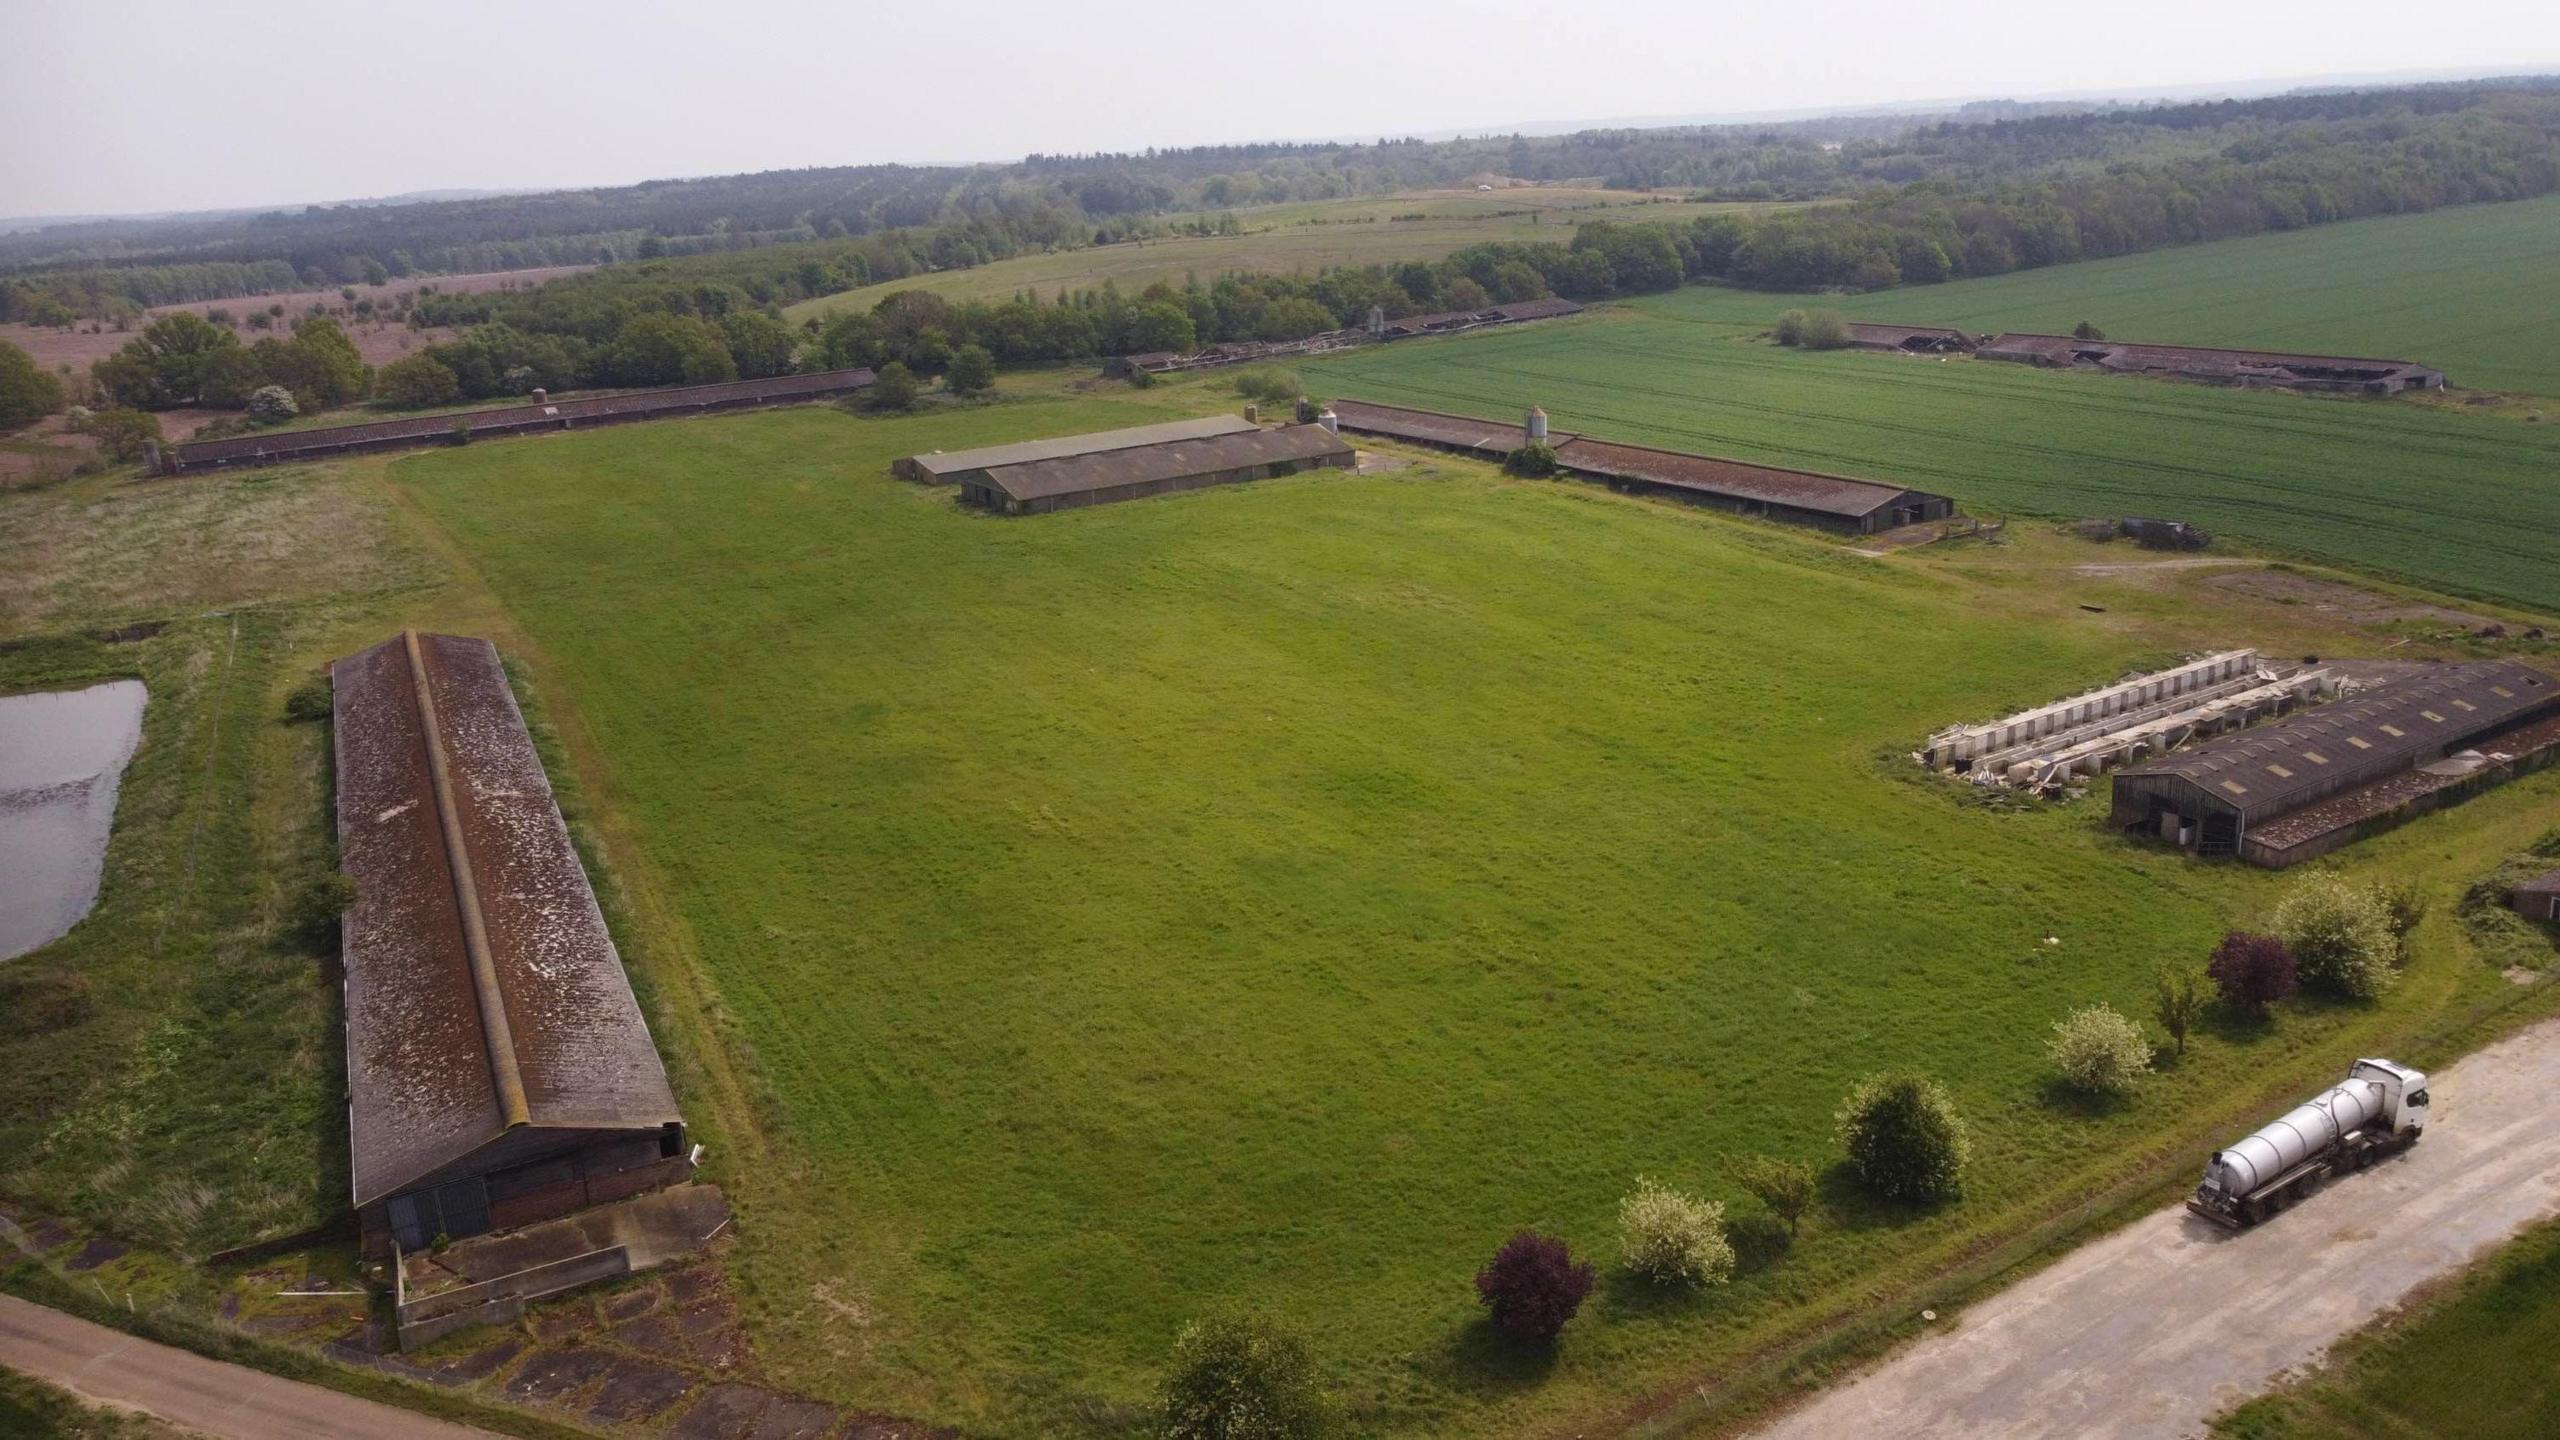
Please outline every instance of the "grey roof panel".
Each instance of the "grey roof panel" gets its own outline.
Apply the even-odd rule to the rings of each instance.
[[[1003,466],[987,470],[987,481],[1018,501],[1128,486],[1288,461],[1352,455],[1353,447],[1319,425],[1301,424],[1266,430],[1248,426],[1241,432]]]
[[[1180,440],[1199,439],[1254,430],[1259,427],[1237,415],[1221,415],[1077,435],[1046,438],[960,451],[936,452],[912,456],[909,463],[926,475],[938,476],[1122,450]]]

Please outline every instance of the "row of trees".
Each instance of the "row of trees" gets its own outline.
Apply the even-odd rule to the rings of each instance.
[[[369,389],[371,374],[357,349],[333,320],[315,316],[295,321],[289,338],[270,335],[244,346],[231,330],[184,310],[156,319],[118,352],[93,364],[91,375],[99,393],[112,406],[148,411],[190,406],[243,410],[257,390],[272,386],[291,393],[300,409],[331,408],[362,398]]]

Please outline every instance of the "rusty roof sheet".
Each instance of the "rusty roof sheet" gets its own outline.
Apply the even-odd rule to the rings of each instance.
[[[1503,457],[1526,441],[1525,422],[1507,423],[1427,410],[1340,399],[1330,402],[1342,428],[1360,433],[1479,451]],[[1550,431],[1549,445],[1558,445],[1573,438],[1570,434]]]
[[[477,437],[556,427],[565,421],[688,412],[710,406],[825,396],[868,387],[875,377],[865,368],[694,386],[661,388],[547,403],[462,412],[442,412],[360,425],[268,432],[178,445],[174,451],[181,466],[237,459],[286,460],[300,454],[329,453],[349,446],[446,439],[462,423]]]
[[[1173,441],[1199,439],[1259,429],[1238,415],[1220,415],[1113,430],[1033,440],[953,452],[934,452],[912,456],[909,463],[927,475],[941,477],[1013,465],[1125,450]]]
[[[2437,666],[2271,724],[2247,729],[2119,771],[2119,778],[2172,777],[2198,786],[2219,804],[2250,814],[2282,813],[2298,796],[2323,788],[2342,766],[2374,771],[2428,761],[2500,728],[2560,708],[2560,681],[2510,661],[2483,661]]]
[[[1136,485],[1286,461],[1352,455],[1352,447],[1317,424],[1298,424],[1267,430],[1249,428],[1244,432],[1165,442],[1131,449],[1040,460],[989,469],[987,480],[1016,500],[1027,500]]]
[[[332,666],[340,860],[358,893],[343,922],[353,1200],[360,1208],[438,1174],[519,1126],[561,1130],[654,1129],[681,1118],[659,1057],[492,645],[469,637],[427,635],[395,637]],[[471,879],[488,964],[474,962],[456,861]],[[434,782],[430,746],[445,760],[452,828]]]
[[[1854,518],[1864,516],[1914,491],[1901,486],[1584,438],[1574,439],[1556,447],[1559,463],[1576,472],[1654,483],[1756,502]]]
[[[1875,322],[1849,322],[1847,328],[1851,337],[1859,342],[1897,345],[1914,338],[1950,340],[1968,348],[1974,345],[1975,337],[1962,330],[1948,327],[1917,326]]]

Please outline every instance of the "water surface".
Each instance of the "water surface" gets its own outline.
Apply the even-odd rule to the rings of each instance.
[[[137,747],[147,691],[140,680],[117,680],[77,690],[0,697],[0,960],[24,954],[68,932],[95,905],[121,774]]]

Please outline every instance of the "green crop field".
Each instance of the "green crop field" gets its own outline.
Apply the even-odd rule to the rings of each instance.
[[[2534,1440],[2560,1433],[2560,1371],[2549,1362],[2554,1344],[2560,1344],[2560,1225],[2546,1225],[2492,1254],[2449,1292],[2345,1342],[2303,1381],[2242,1407],[2217,1421],[2215,1433],[2229,1440],[2393,1440],[2414,1436],[2460,1436],[2467,1440]]]
[[[817,407],[426,452],[390,464],[390,485],[497,607],[570,736],[645,929],[632,953],[683,1074],[714,1044],[753,1072],[751,1114],[687,1093],[741,1218],[734,1264],[758,1357],[779,1383],[988,1435],[1138,1434],[1175,1330],[1208,1307],[1243,1306],[1303,1325],[1360,1433],[1470,1436],[1598,1429],[1889,1304],[2100,1196],[2146,1192],[2279,1091],[2484,1007],[2524,1000],[2436,919],[2400,990],[2378,1007],[2291,1009],[2270,1032],[2216,1032],[2130,1104],[2092,1109],[2057,1097],[2041,1052],[2051,1019],[2095,999],[2143,1012],[2152,970],[2261,909],[2281,882],[2118,840],[2088,804],[2001,814],[1886,759],[1939,724],[2049,698],[2194,645],[2252,642],[2349,654],[2385,643],[2306,610],[2236,600],[2185,572],[2081,575],[2095,548],[2047,534],[1878,562],[1803,535],[1428,458],[1390,474],[1320,474],[1020,521],[981,516],[883,473],[897,454],[1093,428],[1222,404],[1197,380],[1118,400],[1035,400],[887,421]],[[1608,1266],[1617,1203],[1640,1173],[1735,1202],[1746,1265],[1730,1288],[1678,1299],[1609,1277],[1552,1361],[1508,1351],[1480,1323],[1468,1277],[1513,1227],[1548,1226]],[[1859,1074],[1902,1063],[1944,1074],[1979,1129],[1975,1189],[1934,1215],[1878,1208],[1832,1171],[1802,1240],[1784,1248],[1721,1176],[1725,1156],[1760,1149],[1831,1165],[1830,1111]],[[2450,894],[2546,824],[2556,773],[2359,847],[2348,863]],[[707,981],[711,1019],[689,1018],[674,965]]]
[[[1719,204],[1669,200],[1633,192],[1596,189],[1540,187],[1489,192],[1428,191],[1352,200],[1301,203],[1238,212],[1245,234],[1153,240],[1018,257],[972,268],[911,277],[802,302],[784,312],[793,323],[845,309],[867,309],[895,290],[922,289],[953,300],[1006,298],[1029,288],[1047,297],[1056,291],[1095,288],[1108,281],[1131,293],[1161,280],[1178,286],[1193,274],[1206,281],[1228,272],[1311,273],[1334,267],[1439,258],[1465,246],[1491,241],[1568,241],[1581,219],[1678,220],[1721,210],[1756,211],[1785,207],[1772,204]]]
[[[2404,400],[2344,399],[2222,389],[2135,377],[2049,371],[1995,362],[1785,349],[1751,337],[1734,324],[1680,318],[1702,290],[1627,310],[1468,337],[1398,343],[1309,364],[1306,377],[1322,393],[1501,417],[1541,404],[1559,429],[1775,464],[1906,483],[1952,495],[1971,513],[2077,516],[2157,515],[2190,520],[2221,534],[2361,568],[2393,572],[2436,588],[2560,607],[2560,513],[2551,478],[2560,472],[2560,428]]]
[[[1859,319],[1958,326],[1976,331],[2066,331],[2085,318],[2116,339],[2421,359],[2447,372],[2454,386],[2560,395],[2560,196],[2334,224],[1982,278],[1848,296],[1786,296],[1698,287],[1639,303],[1665,316],[1763,329],[1788,305],[1825,306]]]

